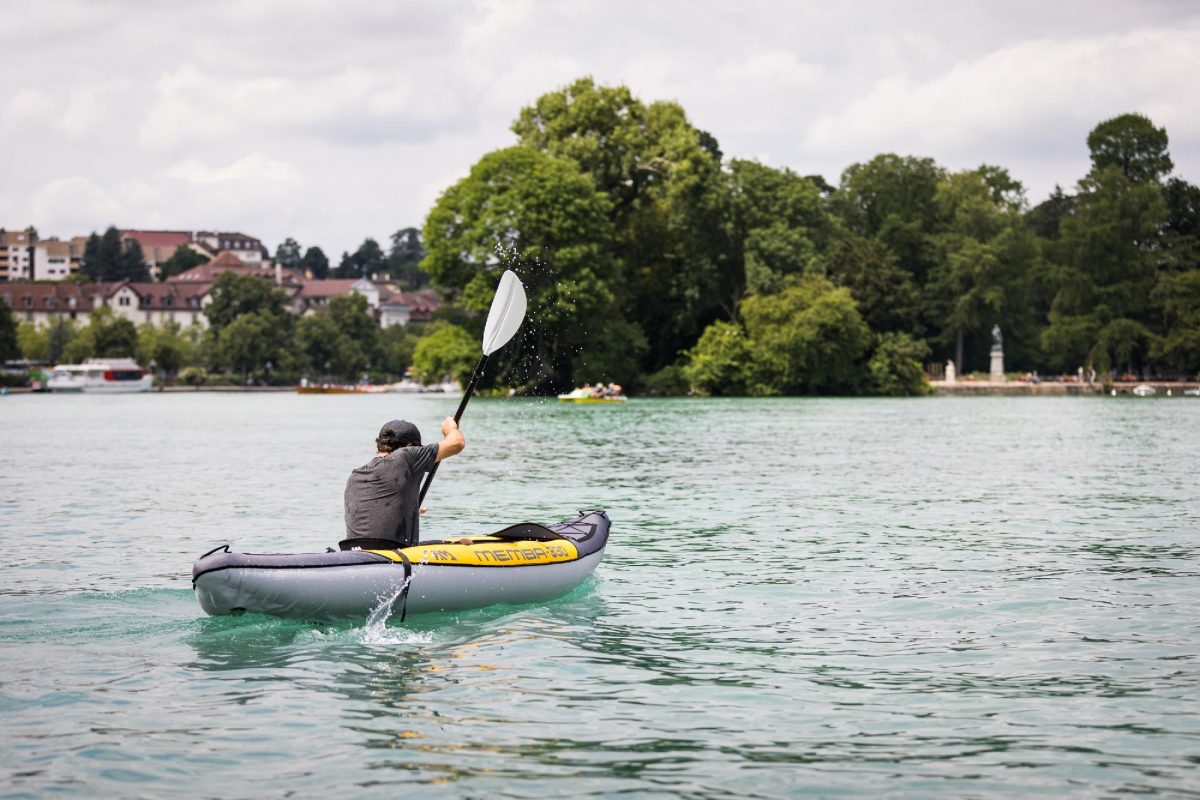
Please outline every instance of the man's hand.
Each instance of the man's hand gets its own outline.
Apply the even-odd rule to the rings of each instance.
[[[441,431],[444,438],[439,444],[439,451],[436,460],[439,462],[462,451],[465,447],[465,440],[455,420],[451,417],[446,417],[441,424]]]
[[[427,512],[427,508],[422,506],[419,510],[419,514],[423,515]]]

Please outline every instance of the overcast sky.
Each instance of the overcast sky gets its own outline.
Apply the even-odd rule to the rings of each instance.
[[[1168,130],[1176,174],[1200,184],[1200,3],[1158,0],[874,2],[584,0],[508,1],[263,0],[184,2],[0,1],[0,225],[12,230],[34,225],[43,236],[69,237],[114,225],[124,228],[239,231],[260,238],[272,251],[287,236],[324,249],[333,262],[370,235],[386,247],[392,231],[421,224],[436,198],[486,153],[515,143],[509,127],[521,107],[585,74],[606,85],[625,84],[643,101],[677,100],[695,125],[715,135],[727,157],[751,158],[836,182],[844,167],[884,152],[930,157],[951,170],[991,163],[1007,167],[1037,203],[1058,184],[1069,190],[1088,169],[1087,132],[1101,120],[1138,110]]]

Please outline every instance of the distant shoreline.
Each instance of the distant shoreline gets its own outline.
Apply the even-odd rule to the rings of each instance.
[[[1038,383],[1015,381],[998,382],[982,381],[959,381],[952,383],[941,381],[930,381],[933,396],[1105,396],[1113,394],[1133,396],[1133,388],[1144,384],[1155,389],[1157,397],[1166,397],[1169,390],[1172,396],[1182,396],[1184,389],[1200,389],[1200,382],[1123,382],[1110,384],[1043,381]],[[146,393],[184,393],[207,392],[234,393],[295,393],[296,386],[169,386]],[[30,394],[36,392],[28,387],[8,387],[7,394]],[[38,394],[52,394],[39,391]]]
[[[1127,381],[1108,384],[1049,381],[1035,383],[1019,381],[971,381],[961,380],[954,383],[942,381],[930,381],[935,396],[981,396],[988,395],[1011,396],[1096,396],[1116,394],[1132,396],[1134,387],[1145,385],[1152,387],[1158,396],[1166,396],[1169,390],[1172,396],[1181,395],[1185,389],[1196,389],[1200,386],[1198,382]]]

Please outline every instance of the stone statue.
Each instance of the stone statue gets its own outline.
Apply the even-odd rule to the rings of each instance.
[[[1006,377],[1004,369],[1004,356],[1001,330],[998,324],[993,326],[992,332],[993,342],[993,346],[990,353],[991,359],[990,372],[989,381],[996,382],[1002,383],[1006,381]]]
[[[946,383],[952,384],[956,383],[956,368],[953,360],[949,360],[946,364],[944,375],[944,379]]]

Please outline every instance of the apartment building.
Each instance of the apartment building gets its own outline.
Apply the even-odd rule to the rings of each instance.
[[[32,251],[32,246],[37,236],[26,231],[1,231],[0,236],[0,281],[27,280],[32,279],[32,266],[34,262],[34,255]]]

